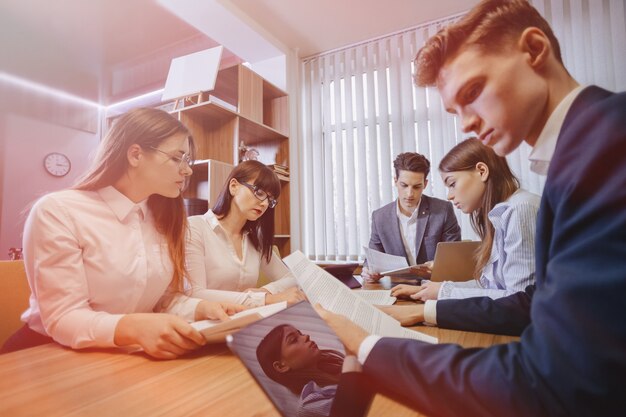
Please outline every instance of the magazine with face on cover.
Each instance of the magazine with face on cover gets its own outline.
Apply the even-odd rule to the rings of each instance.
[[[345,352],[343,345],[335,334],[317,314],[309,303],[303,301],[266,318],[262,319],[227,337],[227,345],[237,355],[280,413],[284,416],[328,416],[330,412],[341,373]]]

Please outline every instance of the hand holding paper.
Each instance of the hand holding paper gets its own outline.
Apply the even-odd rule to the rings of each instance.
[[[348,354],[357,355],[359,347],[368,334],[364,329],[355,324],[347,318],[345,316],[333,313],[323,308],[320,304],[316,304],[314,307],[316,311],[320,316],[332,329],[344,345]]]

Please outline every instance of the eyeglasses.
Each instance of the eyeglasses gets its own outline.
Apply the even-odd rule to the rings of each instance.
[[[183,163],[185,163],[189,168],[193,168],[194,161],[190,155],[184,152],[181,156],[174,155],[152,146],[149,146],[150,148],[163,154],[167,156],[176,163],[178,164],[178,169],[181,170],[183,169]]]
[[[277,200],[269,195],[267,192],[261,189],[257,186],[245,182],[237,181],[241,184],[245,186],[251,190],[256,198],[261,201],[268,200],[268,204],[269,208],[274,208],[277,204]]]

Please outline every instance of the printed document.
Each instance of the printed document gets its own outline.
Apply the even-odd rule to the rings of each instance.
[[[367,266],[370,271],[375,273],[379,273],[383,275],[401,274],[410,273],[410,267],[405,257],[388,254],[364,246],[363,248],[367,259]]]
[[[319,303],[326,309],[332,312],[343,315],[370,333],[382,336],[410,338],[432,343],[437,343],[437,338],[415,331],[403,328],[398,321],[381,311],[373,305],[360,297],[323,269],[313,263],[299,250],[282,259],[296,277],[298,283],[312,305]]]

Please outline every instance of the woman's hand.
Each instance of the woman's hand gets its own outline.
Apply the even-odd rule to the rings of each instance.
[[[226,302],[212,302],[204,300],[197,305],[195,312],[195,321],[208,319],[211,320],[222,320],[220,321],[228,320],[230,315],[234,314],[247,309],[248,307],[238,304]]]
[[[437,300],[439,291],[441,284],[440,282],[430,282],[430,281],[422,284],[418,292],[411,295],[410,296],[411,299],[424,301],[431,300]]]
[[[394,286],[391,290],[391,296],[399,298],[410,298],[410,296],[416,293],[421,290],[420,286],[405,284],[401,284]]]
[[[305,294],[297,287],[293,287],[284,291],[274,294],[268,293],[265,298],[265,304],[272,304],[284,301],[287,301],[287,304],[290,305],[297,303],[306,299]]]
[[[188,323],[181,318],[170,314],[152,313],[136,313],[124,315],[117,324],[114,335],[114,343],[118,346],[140,345],[148,355],[161,359],[172,359],[192,351],[206,344],[204,337]]]
[[[380,273],[370,272],[370,271],[367,267],[363,267],[361,272],[361,276],[365,281],[370,282],[377,282],[383,277]]]
[[[380,310],[394,318],[400,322],[402,326],[409,326],[421,323],[424,321],[424,304],[416,304],[414,305],[384,306],[377,306]]]

